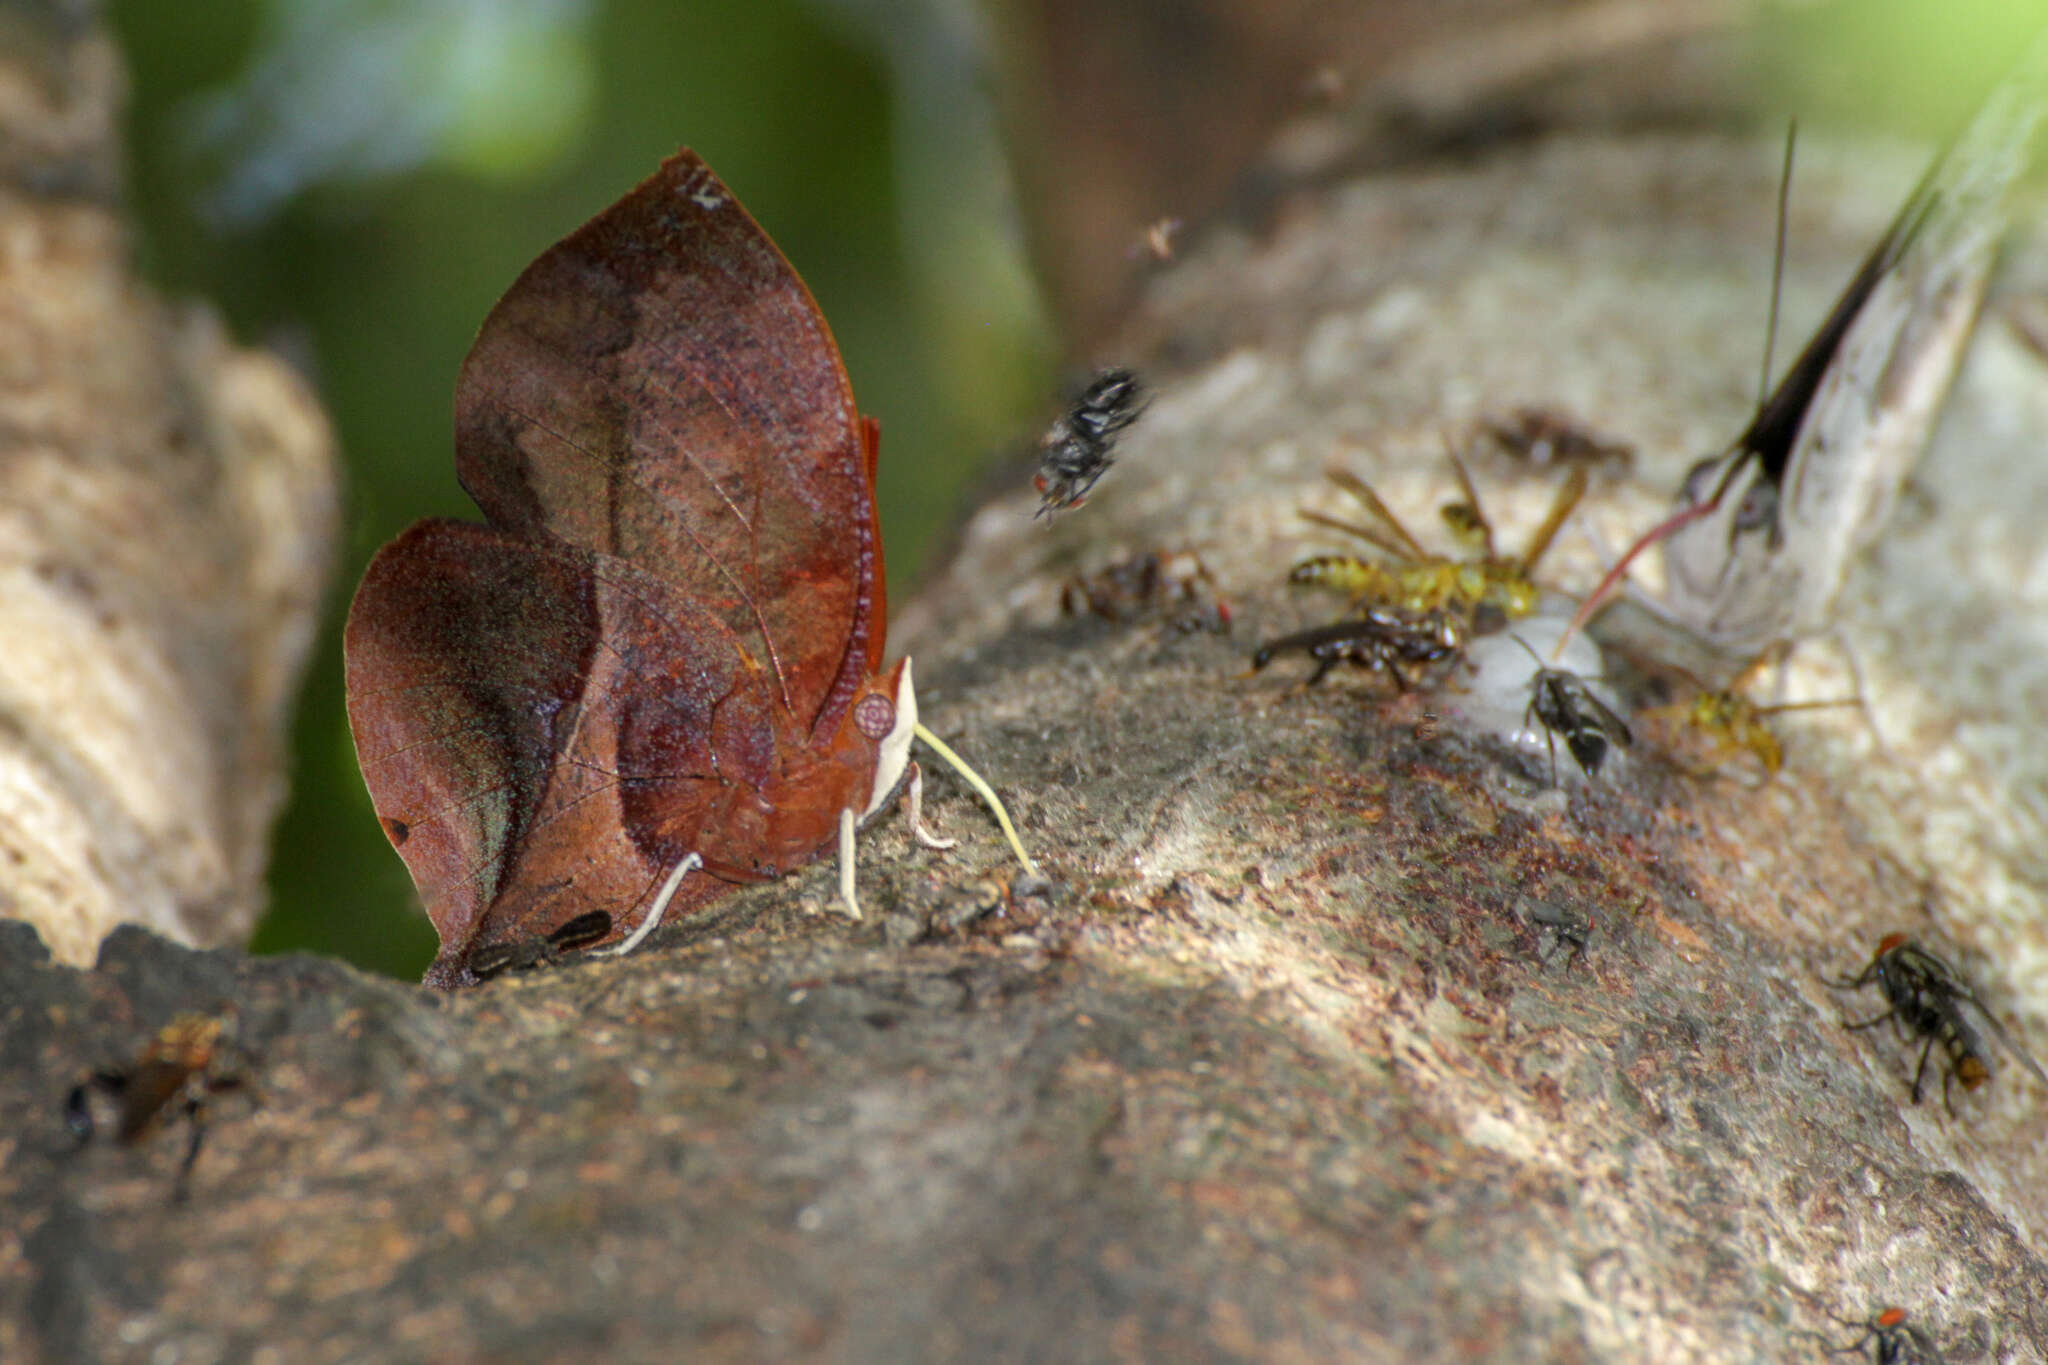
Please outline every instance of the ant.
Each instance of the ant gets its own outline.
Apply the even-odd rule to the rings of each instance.
[[[239,1019],[231,1009],[214,1015],[189,1013],[176,1016],[157,1033],[134,1063],[124,1067],[100,1069],[70,1090],[64,1102],[64,1121],[81,1150],[110,1122],[117,1143],[135,1145],[153,1131],[166,1114],[174,1111],[186,1120],[191,1134],[173,1186],[172,1203],[182,1203],[189,1195],[189,1177],[199,1155],[205,1131],[207,1105],[213,1095],[244,1088],[247,1080],[224,1062],[234,1048]],[[96,1113],[96,1103],[107,1112]]]
[[[1764,718],[1789,712],[1864,705],[1860,698],[1851,698],[1759,705],[1743,694],[1742,688],[1774,655],[1769,651],[1743,670],[1725,689],[1701,689],[1688,701],[1655,708],[1646,714],[1660,718],[1670,718],[1706,736],[1712,745],[1708,758],[1709,767],[1744,750],[1756,758],[1769,778],[1776,775],[1783,766],[1783,747]]]
[[[1198,630],[1227,634],[1233,617],[1229,603],[1215,594],[1215,580],[1196,552],[1158,550],[1119,559],[1091,576],[1072,578],[1061,590],[1061,611],[1069,617],[1087,613],[1123,625],[1150,615],[1172,612],[1171,624],[1185,634]]]
[[[1375,606],[1359,617],[1291,634],[1260,647],[1252,657],[1252,671],[1261,670],[1282,652],[1303,651],[1318,662],[1306,685],[1313,686],[1340,662],[1351,662],[1372,671],[1389,673],[1398,690],[1405,692],[1410,684],[1401,669],[1404,664],[1420,668],[1455,657],[1464,647],[1464,630],[1456,617],[1442,610],[1417,615]]]
[[[1530,575],[1583,494],[1588,483],[1584,467],[1574,467],[1521,556],[1500,555],[1466,467],[1453,452],[1449,456],[1461,489],[1461,500],[1446,504],[1440,511],[1456,538],[1480,552],[1473,558],[1459,561],[1427,553],[1363,478],[1333,467],[1326,477],[1357,499],[1379,525],[1354,523],[1307,509],[1302,514],[1306,520],[1359,538],[1393,560],[1391,567],[1348,555],[1316,556],[1298,563],[1289,574],[1289,582],[1340,588],[1371,604],[1422,612],[1451,608],[1473,617],[1483,610],[1509,620],[1534,612],[1542,595]]]
[[[1604,441],[1561,413],[1546,408],[1524,407],[1516,409],[1509,421],[1489,420],[1482,423],[1483,434],[1507,454],[1539,469],[1556,464],[1579,463],[1594,466],[1610,463],[1625,468],[1633,462],[1634,450],[1629,443]]]
[[[2047,1086],[2048,1076],[2034,1059],[2020,1048],[1947,962],[1917,945],[1904,932],[1884,935],[1868,965],[1857,976],[1825,982],[1834,989],[1850,990],[1877,983],[1890,1007],[1882,1016],[1846,1026],[1857,1031],[1888,1021],[1910,1036],[1926,1039],[1912,1085],[1913,1102],[1921,1102],[1926,1065],[1937,1042],[1948,1057],[1943,1073],[1944,1105],[1952,1118],[1951,1080],[1974,1092],[1992,1077],[1982,1038],[1961,1007],[1967,1005],[1974,1009],[1997,1040]]]

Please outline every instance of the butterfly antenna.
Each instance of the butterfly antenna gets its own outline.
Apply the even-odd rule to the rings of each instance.
[[[915,735],[957,771],[981,797],[995,816],[1011,847],[1028,875],[1038,877],[1042,875],[1037,866],[1025,850],[1003,803],[986,781],[947,745],[922,724],[915,725]]]
[[[1789,195],[1796,141],[1797,123],[1795,118],[1788,125],[1778,196],[1774,261],[1766,340],[1756,411],[1761,413],[1769,393],[1774,357],[1775,339],[1778,324],[1788,237]]]

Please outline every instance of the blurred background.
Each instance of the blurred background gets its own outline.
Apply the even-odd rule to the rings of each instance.
[[[450,418],[455,372],[484,314],[533,256],[629,189],[682,144],[700,151],[804,275],[838,337],[862,408],[884,424],[881,494],[892,599],[906,596],[970,504],[973,491],[1028,483],[1034,435],[1087,366],[1125,361],[1108,338],[1146,274],[1166,264],[1145,233],[1172,221],[1168,250],[1188,249],[1217,220],[1255,234],[1330,180],[1573,128],[1714,123],[1778,136],[1787,115],[1930,138],[1952,130],[2042,17],[2040,0],[1783,0],[1355,0],[480,0],[117,0],[108,7],[131,74],[130,187],[143,269],[169,296],[211,299],[243,341],[273,345],[313,377],[337,426],[349,486],[339,577],[299,711],[293,800],[277,831],[271,908],[253,947],[328,952],[375,970],[416,977],[435,947],[402,865],[380,834],[358,776],[342,711],[339,623],[362,565],[380,544],[421,515],[475,516],[453,479]]]

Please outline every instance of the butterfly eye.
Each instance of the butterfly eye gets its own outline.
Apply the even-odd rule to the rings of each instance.
[[[1736,512],[1734,526],[1738,532],[1753,531],[1776,522],[1777,494],[1775,486],[1767,482],[1758,481],[1745,491]]]

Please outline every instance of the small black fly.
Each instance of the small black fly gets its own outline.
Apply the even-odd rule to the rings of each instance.
[[[1045,516],[1081,505],[1113,463],[1112,451],[1119,435],[1142,415],[1144,390],[1132,372],[1121,368],[1100,371],[1075,402],[1053,423],[1041,440],[1040,468],[1033,484],[1043,497],[1038,515]]]
[[[1846,1346],[1828,1349],[1830,1355],[1844,1355],[1861,1351],[1868,1342],[1872,1365],[1946,1365],[1945,1358],[1930,1337],[1908,1322],[1905,1310],[1892,1307],[1861,1323],[1862,1335]]]
[[[1856,976],[1826,982],[1833,988],[1847,990],[1877,984],[1891,1008],[1879,1016],[1846,1027],[1863,1030],[1888,1021],[1907,1036],[1926,1039],[1911,1086],[1914,1103],[1921,1101],[1925,1070],[1934,1047],[1939,1043],[1946,1056],[1943,1078],[1944,1107],[1954,1116],[1950,1082],[1959,1082],[1965,1091],[1975,1091],[1992,1077],[1982,1037],[1963,1007],[1968,1006],[2001,1044],[2047,1086],[2048,1074],[2006,1034],[2004,1029],[1968,987],[1958,972],[1943,959],[1921,948],[1902,932],[1884,935],[1868,965]]]

